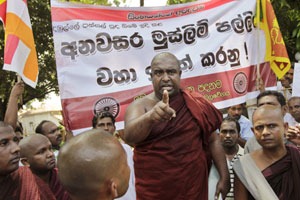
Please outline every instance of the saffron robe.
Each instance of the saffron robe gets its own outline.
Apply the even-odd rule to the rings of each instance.
[[[71,199],[68,193],[64,188],[59,180],[58,176],[58,172],[57,168],[55,168],[51,170],[50,181],[49,179],[49,184],[37,176],[35,174],[35,178],[41,192],[43,196],[43,199],[50,200],[71,200]]]
[[[0,182],[0,199],[11,200],[41,200],[40,193],[33,174],[32,174],[30,169],[27,167],[20,167],[15,171],[13,172],[8,175],[3,179]]]
[[[142,142],[136,145],[134,151],[134,163],[136,183],[137,200],[151,200],[155,199],[168,200],[177,200],[181,199],[198,200],[203,200],[208,199],[208,175],[211,162],[208,145],[210,136],[212,132],[219,128],[222,118],[221,113],[209,102],[203,98],[200,94],[187,91],[181,91],[181,93],[175,97],[170,99],[169,105],[176,111],[176,117],[169,121],[155,124],[149,136]]]

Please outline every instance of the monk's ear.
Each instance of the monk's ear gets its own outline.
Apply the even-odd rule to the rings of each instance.
[[[113,199],[117,198],[118,196],[117,185],[114,180],[111,180],[110,187],[111,192]]]
[[[30,165],[27,158],[25,157],[24,157],[20,159],[21,163],[25,166],[31,167],[30,166]]]

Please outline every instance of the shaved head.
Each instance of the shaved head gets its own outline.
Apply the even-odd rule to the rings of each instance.
[[[115,198],[114,194],[111,194],[111,185],[114,185],[116,191],[118,196],[122,196],[127,191],[130,171],[128,165],[127,166],[126,154],[123,148],[117,139],[107,132],[99,129],[92,129],[76,136],[66,143],[61,150],[58,157],[58,162],[59,176],[62,183],[70,194],[75,199],[101,199],[105,199],[109,197]]]
[[[51,143],[49,139],[45,136],[40,134],[33,134],[21,140],[19,144],[20,148],[20,152],[21,160],[22,164],[25,165],[29,166],[33,173],[39,176],[39,175],[49,173],[56,165],[55,157],[53,152]]]
[[[271,105],[264,105],[259,107],[254,111],[253,116],[253,129],[252,129],[255,135],[257,141],[262,147],[264,149],[275,152],[276,149],[280,149],[285,148],[284,145],[284,134],[287,130],[288,126],[284,121],[281,108],[277,106]]]
[[[253,116],[253,121],[257,119],[255,118],[263,118],[271,115],[275,115],[277,117],[282,119],[283,120],[284,115],[283,117],[282,111],[281,109],[273,105],[265,105],[258,107],[254,112],[252,118]]]
[[[5,176],[10,173],[18,169],[19,165],[20,151],[19,145],[18,147],[19,140],[14,131],[12,127],[8,124],[1,121],[0,120],[0,178],[2,177],[1,176]]]
[[[160,53],[153,57],[153,58],[151,62],[151,67],[154,67],[152,66],[157,65],[160,61],[165,59],[168,58],[175,60],[177,62],[177,66],[179,70],[180,68],[180,63],[176,56],[174,54],[167,52],[162,52],[164,53]]]
[[[46,142],[50,140],[45,136],[40,134],[34,134],[29,136],[24,138],[24,139],[20,141],[19,145],[21,149],[20,152],[21,158],[24,157],[30,157],[33,155],[35,148],[36,150],[37,145],[41,143],[42,142]]]

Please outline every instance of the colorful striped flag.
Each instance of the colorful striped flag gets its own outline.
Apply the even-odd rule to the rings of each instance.
[[[24,82],[34,88],[35,88],[38,80],[38,64],[36,51],[34,41],[28,9],[26,0],[0,0],[0,18],[4,25],[5,31],[5,39],[4,60],[4,64],[3,69],[16,72],[20,75]]]
[[[283,77],[286,72],[290,69],[291,65],[286,49],[284,41],[279,27],[278,22],[271,3],[270,0],[257,0],[257,21],[260,21],[259,28],[263,30],[265,34],[266,42],[266,50],[265,61],[269,61],[271,67],[273,71],[279,79]]]

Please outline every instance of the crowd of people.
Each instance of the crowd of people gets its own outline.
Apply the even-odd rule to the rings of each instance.
[[[261,93],[256,97],[257,108],[249,119],[245,113],[245,104],[233,105],[228,108],[225,116],[211,103],[198,93],[180,87],[181,73],[180,64],[176,56],[170,53],[159,53],[151,61],[151,76],[153,92],[131,103],[126,110],[124,121],[124,132],[119,139],[116,135],[115,117],[108,110],[97,113],[91,121],[91,129],[65,140],[59,127],[53,122],[44,120],[36,127],[35,134],[25,137],[21,125],[18,120],[18,99],[24,91],[24,84],[20,81],[12,89],[4,120],[0,122],[0,199],[42,200],[110,200],[114,199],[131,200],[178,199],[194,200],[217,199],[257,199],[261,200],[268,199],[293,200],[300,199],[300,151],[300,97],[291,95],[293,68],[278,82],[279,86],[277,91],[264,90],[261,86]]]

